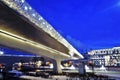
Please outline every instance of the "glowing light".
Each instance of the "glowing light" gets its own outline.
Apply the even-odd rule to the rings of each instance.
[[[41,17],[37,20],[42,20],[44,18]]]
[[[52,27],[48,28],[51,30],[52,30]]]
[[[88,70],[90,68],[86,65],[85,64],[85,69]]]
[[[75,69],[75,67],[73,65],[69,68],[71,69]]]
[[[53,69],[54,68],[53,64],[50,64],[50,68]]]
[[[28,10],[28,7],[26,6],[23,8],[26,10]]]
[[[36,20],[33,19],[37,19],[37,20],[39,19],[35,17],[36,16],[38,16],[36,12],[35,12],[33,8],[33,11],[31,7],[30,6],[30,4],[28,8],[29,10],[27,10],[24,14],[24,9],[25,11],[24,6],[21,6],[16,7],[16,5],[21,5],[21,4],[24,5],[23,4],[27,6],[28,6],[27,2],[24,0],[17,0],[13,1],[7,0],[3,0],[1,1],[5,2],[6,6],[7,5],[13,9],[14,9],[20,13],[21,14],[22,14],[31,21],[37,25],[40,25],[38,27],[42,28],[43,30],[49,34],[54,38],[56,39],[70,50],[72,49],[69,49],[69,46],[73,46],[62,37],[60,38],[56,38],[56,35],[53,35],[52,32],[53,29],[54,30],[54,28],[52,28],[52,30],[49,31],[48,32],[45,28],[44,30],[43,24],[41,27],[41,23],[36,23]],[[83,56],[73,47],[72,48],[74,53],[78,55],[79,57],[83,58]],[[34,17],[32,16],[31,13],[33,13],[33,12],[36,14]],[[28,18],[28,14],[25,13],[29,13],[30,15],[29,16]],[[53,33],[56,34],[56,33],[57,32]],[[21,9],[18,8],[23,8]],[[15,5],[13,5],[14,3]],[[52,27],[51,25],[50,27]],[[39,14],[39,16],[40,16],[40,15]],[[43,20],[44,20],[44,19],[43,18]],[[77,58],[77,57],[76,56],[76,58]]]
[[[18,66],[21,67],[22,65],[21,61],[20,63],[19,61]]]
[[[46,27],[48,28],[50,26],[47,25]]]
[[[100,68],[100,70],[105,71],[106,71],[106,68],[102,65]]]
[[[32,15],[33,16],[35,16],[34,12]]]
[[[30,44],[32,46],[36,47],[41,48],[55,54],[58,54],[63,56],[70,57],[70,56],[60,52],[56,50],[43,45],[30,40],[17,35],[11,33],[3,30],[0,30],[0,35],[2,35],[13,39],[19,41]]]
[[[70,66],[67,64],[69,63],[67,63],[62,64],[66,67]]]
[[[5,53],[2,51],[0,51],[0,55],[3,55]]]
[[[40,61],[38,61],[36,65],[38,66],[36,67],[40,67],[42,62]]]
[[[22,3],[26,2],[24,1],[26,0],[21,0]]]
[[[41,23],[44,24],[45,24],[45,22]]]
[[[65,68],[61,65],[60,64],[61,69],[63,69]]]
[[[29,7],[30,10],[33,8]]]

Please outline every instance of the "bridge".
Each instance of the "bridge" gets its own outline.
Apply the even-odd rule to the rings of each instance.
[[[62,71],[60,67],[60,64],[61,60],[70,59],[74,59],[83,58],[83,57],[71,44],[56,31],[42,16],[38,13],[24,0],[1,0],[0,3],[0,45],[7,47],[9,47],[15,49],[21,50],[27,52],[36,54],[41,56],[45,56],[53,59],[56,60],[56,68],[58,72],[59,73],[63,72]]]

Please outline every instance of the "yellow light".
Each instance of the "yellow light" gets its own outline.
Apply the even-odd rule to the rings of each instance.
[[[40,67],[42,62],[40,61],[39,61],[36,63],[37,67]]]
[[[17,35],[11,33],[3,30],[0,30],[0,34],[2,35],[16,40],[19,41],[32,45],[32,46],[40,48],[55,54],[57,55],[58,54],[63,56],[70,57],[69,55],[63,53],[51,48],[38,43],[30,40]]]

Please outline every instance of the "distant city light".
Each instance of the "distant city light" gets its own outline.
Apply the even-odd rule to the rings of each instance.
[[[3,55],[5,53],[2,51],[0,51],[0,55]]]

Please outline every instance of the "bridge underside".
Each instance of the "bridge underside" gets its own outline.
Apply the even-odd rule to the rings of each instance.
[[[53,38],[48,34],[43,31],[43,30],[39,28],[39,29],[33,24],[28,21],[30,20],[28,20],[24,17],[19,14],[3,4],[4,3],[0,3],[0,44],[5,46],[13,48],[18,49],[32,53],[39,54],[45,56],[45,55],[50,57],[53,58],[56,56],[60,56],[62,52],[63,53],[66,55],[68,55],[66,58],[69,57],[69,51],[68,48],[67,48],[63,45]],[[65,57],[64,55],[61,57]],[[53,51],[50,50],[54,49],[53,50]]]
[[[83,56],[80,55],[79,52],[75,51],[74,53],[74,50],[70,45],[66,47],[67,46],[63,45],[65,42],[62,43],[60,42],[56,39],[51,36],[51,34],[47,33],[42,29],[37,26],[28,19],[16,11],[12,9],[7,6],[1,1],[0,2],[0,45],[12,48],[21,50],[27,52],[40,55],[41,56],[45,56],[53,59],[56,60],[56,67],[55,71],[58,71],[58,73],[62,73],[60,72],[62,71],[60,67],[61,61],[62,60],[66,59],[70,59],[72,57],[78,58],[82,58]],[[69,44],[68,42],[67,44]]]

